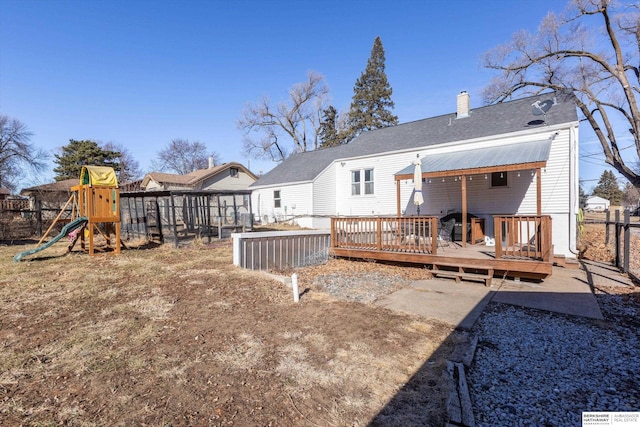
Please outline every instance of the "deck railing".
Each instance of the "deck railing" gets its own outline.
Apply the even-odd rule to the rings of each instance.
[[[419,217],[333,217],[331,223],[331,243],[334,248],[404,252],[437,254],[438,242],[437,238],[438,228],[438,218],[433,216],[423,216]]]
[[[422,217],[333,217],[331,223],[331,248],[361,250],[438,255],[438,217],[432,216]],[[553,260],[552,231],[551,217],[547,215],[537,216],[494,216],[495,250],[495,259],[535,260],[548,262]]]
[[[497,259],[506,259],[510,258],[523,259],[534,259],[548,262],[553,259],[552,236],[552,220],[550,216],[546,215],[540,216],[494,216],[494,222],[495,244],[495,254]]]

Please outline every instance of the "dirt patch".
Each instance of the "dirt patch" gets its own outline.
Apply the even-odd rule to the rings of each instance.
[[[606,233],[606,226],[603,224],[585,224],[582,228],[582,233],[579,240],[578,247],[581,258],[610,264],[614,264],[616,255],[615,250],[615,226],[609,226],[609,241],[607,244]],[[630,233],[629,252],[629,264],[630,272],[634,273],[636,276],[640,275],[640,233],[639,229],[632,228]],[[623,247],[623,243],[621,243],[621,251]],[[625,237],[621,235],[621,240]]]
[[[397,313],[351,301],[357,285],[341,296],[340,291],[324,292],[326,280],[317,277],[340,273],[356,282],[380,275],[389,291],[422,271],[378,264],[332,260],[329,265],[299,271],[302,289],[308,289],[299,303],[293,303],[290,289],[264,275],[232,267],[230,241],[178,249],[167,246],[145,250],[126,250],[120,256],[73,254],[63,256],[67,244],[61,243],[21,263],[12,263],[12,256],[28,247],[0,246],[0,305],[0,425],[271,425],[276,426],[407,425],[443,425],[447,389],[440,372],[455,340],[449,325]],[[364,303],[380,296],[373,284],[361,299]]]

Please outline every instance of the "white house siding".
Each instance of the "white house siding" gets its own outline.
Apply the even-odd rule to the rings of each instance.
[[[380,157],[371,157],[355,159],[347,159],[336,162],[336,213],[343,216],[374,215],[396,215],[397,210],[396,201],[396,186],[394,174],[407,166],[414,160],[416,151],[410,153],[390,154]],[[351,196],[351,170],[374,169],[374,195],[369,195]],[[401,184],[401,202],[403,206],[409,202],[413,185],[411,179],[405,183],[404,179]]]
[[[312,198],[314,216],[311,218],[300,219],[299,223],[310,228],[319,229],[330,229],[330,217],[336,214],[336,197],[335,199],[337,166],[336,162],[322,172],[316,179],[313,184],[313,200]]]
[[[164,186],[163,186],[154,180],[150,180],[147,185],[145,189],[148,191],[157,190],[163,190],[165,189]]]
[[[236,177],[231,177],[229,168],[214,176],[209,178],[202,183],[202,190],[246,190],[255,180],[240,169]]]
[[[260,218],[261,221],[271,222],[284,220],[293,216],[306,215],[311,215],[313,212],[312,193],[313,195],[313,185],[311,182],[261,188],[252,191],[252,204],[255,216]],[[280,190],[280,208],[274,207],[274,191]],[[301,226],[308,226],[299,222]]]

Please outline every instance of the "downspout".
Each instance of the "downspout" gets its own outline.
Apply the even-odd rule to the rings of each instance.
[[[578,126],[570,128],[569,136],[570,152],[569,174],[571,182],[570,183],[570,196],[569,200],[570,206],[570,223],[568,228],[569,232],[569,251],[578,257],[579,252],[576,246],[577,236],[577,219],[579,204],[578,190],[576,190],[579,184],[577,156]]]

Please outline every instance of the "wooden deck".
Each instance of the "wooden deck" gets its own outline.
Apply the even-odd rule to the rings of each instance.
[[[553,256],[551,241],[551,218],[547,216],[498,216],[494,218],[495,247],[478,244],[467,244],[463,246],[457,242],[447,242],[438,238],[438,217],[342,217],[332,218],[330,254],[334,256],[426,265],[434,275],[453,276],[457,279],[464,278],[475,278],[484,280],[487,285],[491,282],[485,277],[501,277],[543,279],[552,274]]]

